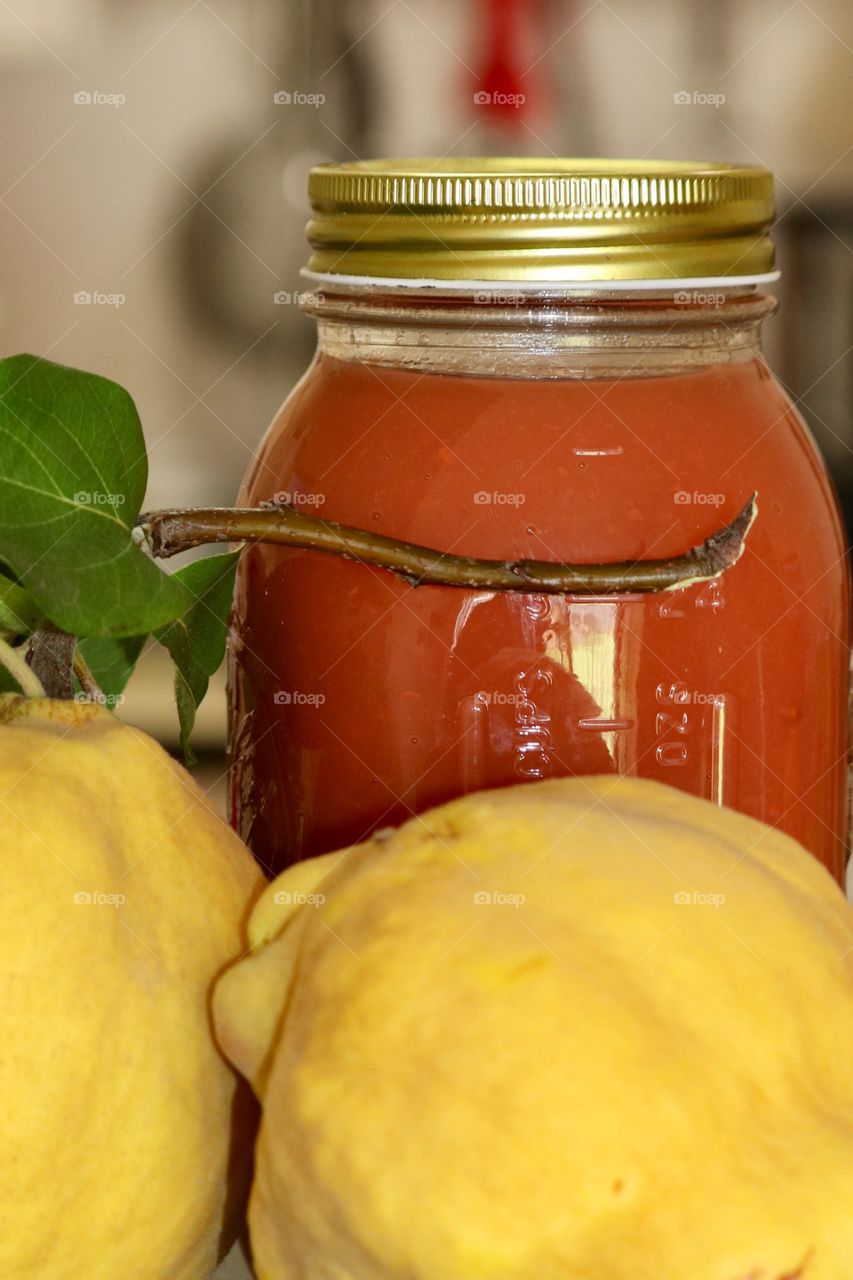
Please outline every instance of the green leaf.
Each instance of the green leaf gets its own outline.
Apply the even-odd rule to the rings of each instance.
[[[7,638],[0,638],[0,693],[17,692],[29,697],[42,696],[43,686],[34,666],[30,666],[28,662],[29,639],[24,639],[19,645],[13,645]]]
[[[30,356],[15,356],[0,361],[0,555],[53,625],[78,635],[123,636],[145,634],[185,612],[191,602],[182,583],[156,566],[133,541],[132,532],[147,484],[147,457],[140,422],[132,399],[119,385],[107,379]]]
[[[146,639],[145,634],[114,639],[110,637],[93,637],[82,640],[78,646],[99,687],[106,697],[109,705],[113,705],[124,689],[133,671]]]
[[[14,635],[26,635],[36,630],[44,622],[44,615],[28,591],[4,575],[0,575],[0,631]]]
[[[20,693],[21,689],[18,683],[7,669],[0,663],[0,694],[9,692]]]
[[[188,764],[196,761],[189,745],[197,708],[206,693],[210,677],[218,668],[224,656],[239,551],[199,558],[175,574],[194,596],[194,603],[188,611],[169,625],[156,631],[156,637],[169,651],[176,665],[175,686],[182,746]]]

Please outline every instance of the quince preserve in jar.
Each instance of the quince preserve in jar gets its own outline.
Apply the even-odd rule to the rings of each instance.
[[[629,774],[656,779],[762,819],[796,837],[841,879],[845,861],[848,574],[839,515],[827,473],[801,417],[761,356],[761,325],[773,309],[772,178],[760,168],[637,161],[459,159],[332,164],[312,171],[308,308],[318,321],[318,353],[270,427],[245,482],[240,503],[253,506],[282,494],[302,510],[441,551],[488,558],[583,562],[636,561],[678,555],[728,522],[755,492],[759,511],[739,562],[715,580],[657,594],[542,595],[411,585],[380,569],[311,551],[256,545],[241,558],[231,647],[232,806],[234,824],[269,870],[342,846],[465,791],[570,774]]]

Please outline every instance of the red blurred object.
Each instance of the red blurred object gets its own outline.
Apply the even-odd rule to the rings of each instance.
[[[483,26],[483,65],[477,77],[475,103],[501,119],[501,124],[517,124],[530,107],[530,90],[529,63],[525,53],[532,47],[531,30],[542,30],[542,8],[540,0],[479,0]]]

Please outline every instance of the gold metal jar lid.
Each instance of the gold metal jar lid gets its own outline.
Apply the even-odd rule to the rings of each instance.
[[[764,168],[722,164],[592,159],[453,158],[449,159],[378,160],[317,166],[310,172],[309,191],[313,216],[306,229],[312,250],[306,275],[356,284],[392,279],[409,283],[521,282],[526,284],[601,283],[728,279],[744,281],[772,278],[774,254],[768,231],[774,215],[773,176]]]

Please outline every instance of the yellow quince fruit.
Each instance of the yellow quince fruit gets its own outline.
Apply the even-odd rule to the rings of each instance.
[[[216,1047],[209,1015],[213,978],[243,951],[245,917],[265,882],[251,857],[187,774],[152,740],[95,705],[6,695],[0,698],[0,1170],[0,1277],[8,1280],[198,1280],[209,1275],[238,1232],[249,1178],[256,1103]]]
[[[248,926],[254,951],[220,978],[213,1003],[220,1042],[252,1083],[264,1107],[249,1220],[259,1280],[805,1280],[850,1280],[853,1264],[853,912],[828,874],[794,841],[751,819],[655,783],[605,777],[552,781],[467,796],[349,850],[292,868],[266,889]]]

